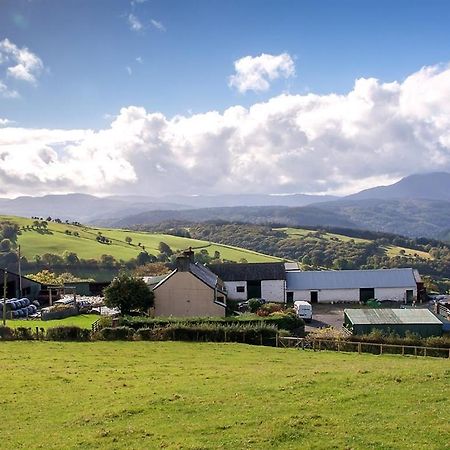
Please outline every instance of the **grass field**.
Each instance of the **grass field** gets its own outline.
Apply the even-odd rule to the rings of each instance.
[[[156,233],[135,232],[126,230],[84,227],[79,227],[71,225],[49,222],[48,227],[48,232],[44,232],[33,229],[23,231],[17,240],[21,247],[22,254],[31,260],[37,255],[41,255],[45,253],[52,253],[62,255],[64,251],[75,252],[80,258],[89,259],[98,259],[104,254],[112,255],[118,260],[126,261],[136,257],[143,250],[138,246],[138,242],[145,246],[146,251],[155,255],[159,253],[158,246],[161,241],[165,242],[175,251],[182,250],[189,247],[198,248],[205,248],[212,257],[215,251],[219,251],[222,258],[232,261],[238,261],[244,258],[250,262],[263,262],[280,261],[281,259],[249,250],[198,240]],[[0,216],[0,221],[6,220],[16,223],[21,227],[33,224],[33,220],[25,218],[4,216]],[[98,232],[112,240],[112,244],[102,244],[96,241]],[[131,245],[126,243],[125,237],[132,238]],[[79,232],[79,237],[74,237],[73,232]],[[65,234],[68,229],[73,235]]]
[[[310,239],[314,240],[319,239],[332,240],[337,240],[346,243],[352,240],[356,243],[368,243],[372,241],[367,239],[355,238],[339,234],[325,232],[320,234],[320,238],[309,235],[315,234],[314,230],[311,230],[299,228],[277,228],[278,230],[286,232],[290,237],[297,237],[300,239]],[[428,252],[392,245],[382,247],[384,250],[387,256],[391,257],[400,256],[419,257],[423,259],[433,259],[431,255]]]
[[[450,405],[450,361],[437,359],[313,352],[229,344],[198,344],[174,342],[101,342],[87,343],[5,342],[0,344],[0,399],[2,414],[0,433],[3,449],[64,449],[68,448],[145,449],[380,449],[448,449],[450,440],[448,413]]]
[[[92,314],[88,314],[84,315],[80,315],[58,320],[50,320],[46,321],[40,320],[28,320],[22,319],[7,320],[5,325],[11,328],[26,327],[26,328],[31,327],[34,332],[35,327],[47,329],[52,327],[63,326],[76,326],[87,329],[91,329],[92,323],[96,321],[100,316]]]

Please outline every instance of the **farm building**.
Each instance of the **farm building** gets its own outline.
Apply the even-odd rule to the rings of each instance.
[[[239,264],[228,263],[210,265],[209,267],[224,283],[229,300],[247,300],[253,298],[262,298],[267,301],[280,302],[285,302],[286,273],[284,263],[247,263]]]
[[[287,302],[301,300],[313,303],[348,302],[364,302],[370,299],[376,299],[380,301],[388,300],[407,303],[412,303],[423,290],[423,284],[417,271],[410,268],[398,269],[360,270],[325,271],[299,271],[287,272]]]
[[[25,297],[34,300],[38,297],[41,290],[41,284],[34,281],[28,278],[8,271],[6,279],[7,283],[7,298],[20,298]],[[1,297],[3,297],[3,289],[5,276],[4,274],[4,270],[0,270],[0,287]],[[22,292],[20,292],[20,283],[22,286]]]
[[[219,277],[204,266],[198,263],[194,263],[194,253],[191,251],[185,251],[182,256],[177,257],[177,265],[176,269],[166,276],[152,288],[155,295],[154,304],[154,310],[155,316],[174,316],[179,317],[202,316],[225,316],[226,304],[227,296],[222,282]]]
[[[388,333],[395,333],[403,337],[408,332],[417,334],[423,337],[436,336],[442,335],[443,328],[443,324],[432,312],[427,309],[420,308],[400,309],[344,309],[344,326],[354,334],[367,334],[374,330],[379,330]]]

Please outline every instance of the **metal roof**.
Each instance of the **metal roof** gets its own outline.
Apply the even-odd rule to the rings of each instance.
[[[218,281],[218,276],[210,270],[204,266],[200,264],[196,263],[190,263],[190,272],[209,286],[214,289],[217,287]]]
[[[404,268],[400,269],[357,270],[323,271],[306,271],[286,272],[287,286],[287,290],[308,290],[331,289],[379,288],[412,288],[416,287],[416,282],[413,269],[409,268]]]
[[[210,270],[216,274],[224,281],[247,281],[270,280],[286,280],[286,275],[284,263],[279,263],[237,263],[215,264],[209,266]]]
[[[438,324],[442,325],[442,323],[432,312],[427,309],[412,308],[410,309],[382,309],[345,309],[344,313],[353,324],[370,324],[368,325],[382,324]]]

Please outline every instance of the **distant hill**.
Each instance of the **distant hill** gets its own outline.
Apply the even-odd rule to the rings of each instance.
[[[381,186],[367,189],[355,194],[345,197],[345,200],[354,200],[377,199],[389,200],[394,199],[424,199],[444,201],[450,201],[450,173],[442,172],[425,174],[417,174],[405,177],[396,183],[386,186]]]

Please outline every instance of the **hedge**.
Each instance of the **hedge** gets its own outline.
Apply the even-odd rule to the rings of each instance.
[[[61,341],[89,341],[91,338],[91,334],[90,330],[85,329],[75,326],[61,326],[57,327],[48,328],[45,337],[46,340]]]
[[[172,317],[164,318],[159,317],[157,318],[141,317],[125,316],[118,319],[119,325],[129,327],[138,330],[141,328],[164,328],[174,324],[188,324],[191,326],[195,326],[211,324],[228,325],[242,325],[265,326],[272,326],[280,330],[286,330],[296,335],[303,335],[304,331],[304,321],[291,313],[276,312],[268,316],[262,317],[252,314],[244,314],[239,316],[219,318],[221,317],[205,317],[183,318]]]

